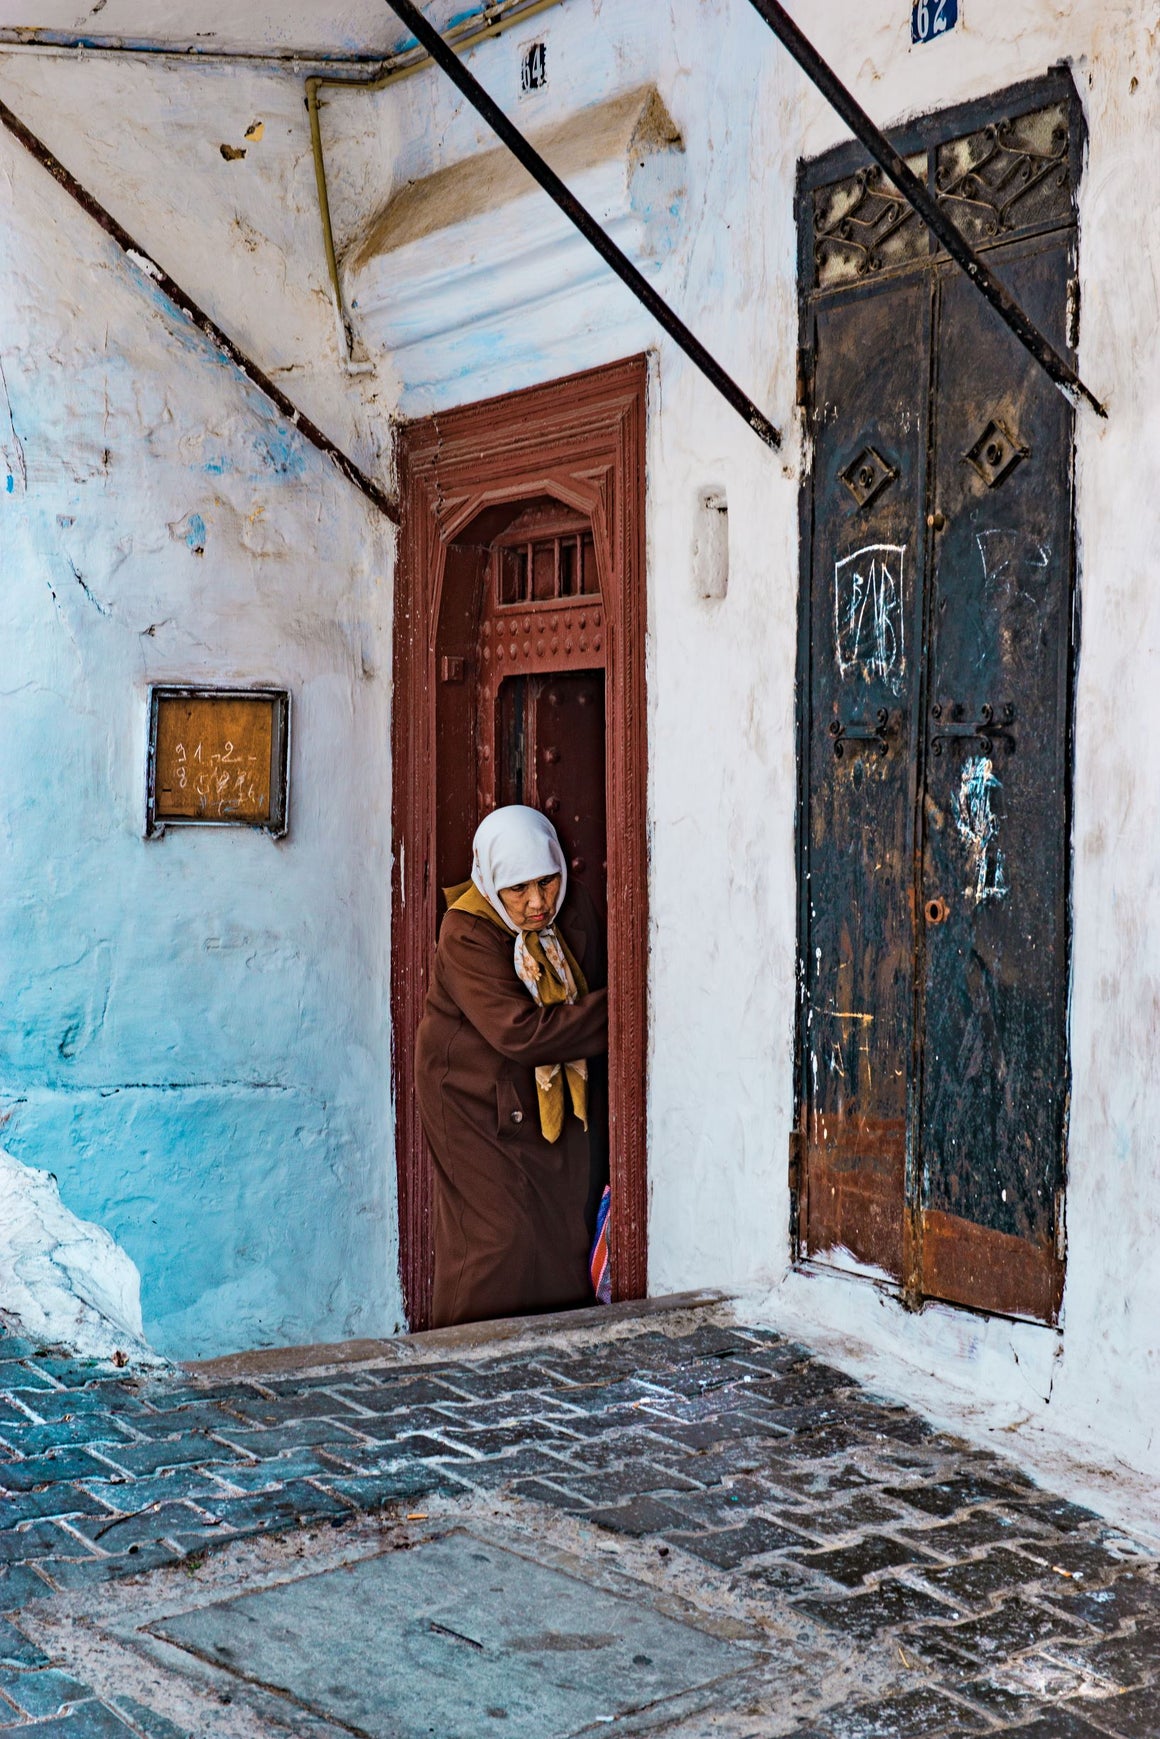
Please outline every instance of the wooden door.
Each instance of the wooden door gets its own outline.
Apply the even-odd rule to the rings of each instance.
[[[613,1207],[611,1235],[614,1298],[643,1297],[647,1288],[645,1138],[646,885],[643,546],[645,364],[636,360],[413,424],[400,435],[400,471],[404,511],[396,598],[393,814],[395,849],[392,997],[401,1269],[409,1324],[415,1330],[429,1321],[431,1283],[431,1168],[411,1088],[413,1049],[442,910],[440,890],[469,874],[471,838],[478,820],[499,802],[522,801],[543,808],[557,824],[574,875],[604,908],[606,884],[618,893],[608,902],[610,1025],[608,1116]]]
[[[1072,662],[1072,423],[1070,407],[879,176],[843,150],[802,176],[805,351],[815,461],[805,502],[800,706],[802,727],[800,1121],[795,1143],[796,1235],[799,1254],[862,1265],[900,1284],[908,1294],[1053,1321],[1061,1299],[1065,1114],[1070,685]],[[1082,139],[1070,83],[1059,78],[918,124],[900,145],[1057,346],[1064,351],[1075,248],[1074,188]]]
[[[588,517],[548,497],[512,506],[512,519],[488,549],[478,640],[480,814],[503,803],[524,803],[543,810],[556,827],[569,862],[569,875],[585,884],[602,916],[606,913],[605,668],[607,638],[605,604],[595,537]]]
[[[525,803],[543,811],[554,823],[567,859],[570,879],[584,884],[602,917],[606,917],[607,822],[606,818],[604,670],[598,668],[547,676],[533,674],[505,679],[500,688],[496,713],[495,756],[498,766],[498,803]]]

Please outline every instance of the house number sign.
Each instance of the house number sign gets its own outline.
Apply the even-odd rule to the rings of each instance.
[[[289,693],[281,690],[239,690],[154,687],[150,695],[146,835],[154,838],[173,825],[239,826],[262,829],[277,837],[286,832],[289,729]]]
[[[918,44],[932,41],[957,26],[959,14],[959,0],[915,0],[912,6],[911,27],[912,43]]]

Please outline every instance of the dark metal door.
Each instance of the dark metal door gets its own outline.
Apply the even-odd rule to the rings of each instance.
[[[1062,1249],[1059,1245],[1066,1069],[1065,1027],[1068,863],[1068,722],[1071,568],[1071,411],[1062,397],[959,274],[940,274],[932,567],[922,877],[925,947],[921,1010],[921,1287],[924,1293],[990,1308],[1051,1317],[1059,1303]],[[1002,277],[1062,351],[1070,248],[1057,240],[1003,252]]]
[[[923,505],[925,489],[929,298],[925,283],[883,285],[872,297],[831,302],[818,308],[815,325],[817,423],[814,474],[809,640],[807,953],[804,961],[809,1088],[805,1241],[810,1251],[845,1249],[860,1262],[902,1278],[903,1217],[914,954],[909,882],[912,857],[912,760],[909,750],[918,696]]]
[[[798,1253],[868,1266],[900,1282],[908,1294],[1054,1320],[1062,1292],[1062,1200],[1067,1082],[1066,1019],[1072,589],[1072,414],[1066,402],[881,180],[842,151],[803,179],[804,369],[815,454],[805,502],[801,670],[800,1107],[795,1166]],[[1058,80],[1008,95],[1012,112],[986,118],[979,105],[922,123],[901,144],[1037,323],[1066,352],[1078,149],[1070,87]]]

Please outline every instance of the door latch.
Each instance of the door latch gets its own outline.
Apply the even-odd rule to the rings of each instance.
[[[843,758],[847,744],[862,744],[875,745],[878,755],[887,755],[889,748],[888,738],[891,726],[890,712],[887,708],[881,707],[875,711],[873,721],[854,719],[848,721],[832,720],[829,726],[829,733],[833,742],[835,758]]]
[[[931,708],[931,716],[939,728],[931,737],[931,753],[937,757],[943,755],[945,746],[956,741],[980,742],[988,755],[994,754],[996,744],[1000,744],[1009,756],[1015,752],[1015,736],[1009,728],[1016,716],[1014,704],[1005,703],[997,710],[988,703],[980,707],[980,717],[971,723],[964,720],[965,708],[959,703],[949,704],[935,703]]]

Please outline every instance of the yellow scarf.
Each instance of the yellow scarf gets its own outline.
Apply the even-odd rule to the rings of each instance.
[[[552,1006],[575,1000],[587,993],[587,983],[562,934],[554,932],[575,985],[575,998],[549,961],[540,934],[534,931],[514,932],[503,921],[482,892],[470,881],[444,891],[450,909],[485,917],[520,943],[534,968],[532,985],[522,974],[518,974],[541,1006]],[[564,1085],[566,1079],[573,1111],[587,1131],[587,1064],[581,1060],[563,1065],[539,1065],[535,1071],[541,1130],[545,1140],[554,1143],[561,1135],[566,1111]]]

